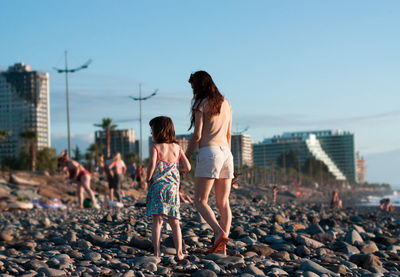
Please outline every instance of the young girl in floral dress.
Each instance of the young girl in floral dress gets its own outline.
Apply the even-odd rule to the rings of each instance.
[[[179,209],[180,203],[179,195],[180,177],[179,171],[185,172],[190,171],[191,166],[183,151],[177,143],[174,128],[172,121],[169,117],[161,116],[152,119],[149,124],[151,128],[154,145],[151,150],[147,175],[148,177],[149,189],[147,197],[147,215],[151,215],[153,220],[152,233],[152,239],[155,256],[159,257],[161,255],[160,250],[160,239],[163,220],[163,216],[166,216],[171,227],[176,251],[176,259],[180,260],[184,259],[182,248],[182,238],[179,219],[180,215]]]

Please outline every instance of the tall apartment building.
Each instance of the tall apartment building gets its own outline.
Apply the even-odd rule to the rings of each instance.
[[[365,158],[361,156],[359,152],[357,152],[356,155],[356,166],[357,182],[360,183],[364,183],[366,182],[365,178],[366,170]]]
[[[28,130],[37,132],[37,147],[39,150],[45,147],[50,147],[51,143],[50,138],[50,123],[49,74],[30,70],[30,66],[22,63],[17,63],[7,69],[9,70],[0,73],[0,129],[10,132],[6,139],[0,142],[0,158],[8,156],[17,156],[24,142],[19,135]]]
[[[130,153],[138,153],[138,143],[135,133],[133,129],[123,129],[119,130],[113,130],[110,132],[111,152],[112,157],[117,151],[123,156]],[[106,134],[104,130],[100,130],[95,132],[95,143],[99,145],[103,145],[104,147],[103,152],[106,156]]]
[[[252,141],[250,136],[245,134],[240,134],[238,135],[233,135],[231,139],[231,149],[234,159],[234,164],[235,168],[239,168],[243,166],[252,166],[253,164],[253,152]]]
[[[269,166],[274,163],[276,164],[282,154],[291,152],[295,154],[300,164],[304,164],[308,159],[312,157],[325,164],[331,174],[338,180],[356,181],[356,169],[354,143],[354,135],[348,132],[337,130],[324,130],[321,131],[292,132],[266,139],[261,143],[253,145],[254,157],[254,164],[258,166]]]

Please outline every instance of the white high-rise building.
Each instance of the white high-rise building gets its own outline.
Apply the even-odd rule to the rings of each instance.
[[[50,118],[49,95],[49,74],[31,70],[29,65],[17,63],[7,69],[9,70],[0,73],[0,129],[8,131],[8,136],[2,141],[0,141],[0,158],[7,156],[13,157],[17,156],[24,142],[20,135],[23,132],[29,130],[37,133],[37,149],[39,150],[51,146],[50,135]]]
[[[239,168],[243,166],[252,166],[253,164],[253,154],[252,141],[250,135],[244,134],[239,134],[237,135],[232,135],[231,142],[231,149],[234,159],[234,164],[235,168]]]

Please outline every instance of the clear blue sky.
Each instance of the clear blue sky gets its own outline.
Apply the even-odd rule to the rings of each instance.
[[[103,117],[111,117],[123,128],[138,128],[138,105],[126,96],[138,94],[138,84],[142,82],[144,95],[159,88],[158,96],[144,103],[144,137],[149,135],[148,120],[160,114],[172,116],[178,133],[185,133],[188,127],[191,90],[187,80],[191,72],[202,69],[209,72],[224,95],[231,101],[234,111],[234,129],[239,130],[249,126],[248,132],[255,141],[286,131],[325,129],[343,129],[355,133],[357,150],[366,155],[400,150],[400,92],[400,17],[400,1],[378,1],[326,1],[312,0],[296,1],[159,1],[17,1],[5,0],[0,2],[0,26],[2,41],[0,45],[0,70],[18,61],[28,63],[36,70],[51,72],[52,130],[54,141],[64,138],[66,133],[64,79],[52,70],[52,66],[63,67],[63,51],[68,49],[70,66],[78,66],[89,58],[94,60],[88,69],[70,77],[73,143],[83,144],[94,133],[93,123],[100,122]]]

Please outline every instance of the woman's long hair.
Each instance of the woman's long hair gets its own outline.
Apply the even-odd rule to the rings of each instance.
[[[195,111],[198,109],[203,100],[207,99],[210,112],[211,116],[216,115],[220,113],[222,103],[224,99],[223,95],[219,91],[212,78],[207,72],[203,71],[198,71],[190,75],[188,82],[192,84],[193,90],[193,94],[191,110],[191,118],[189,130],[194,126],[195,119],[194,116]]]

